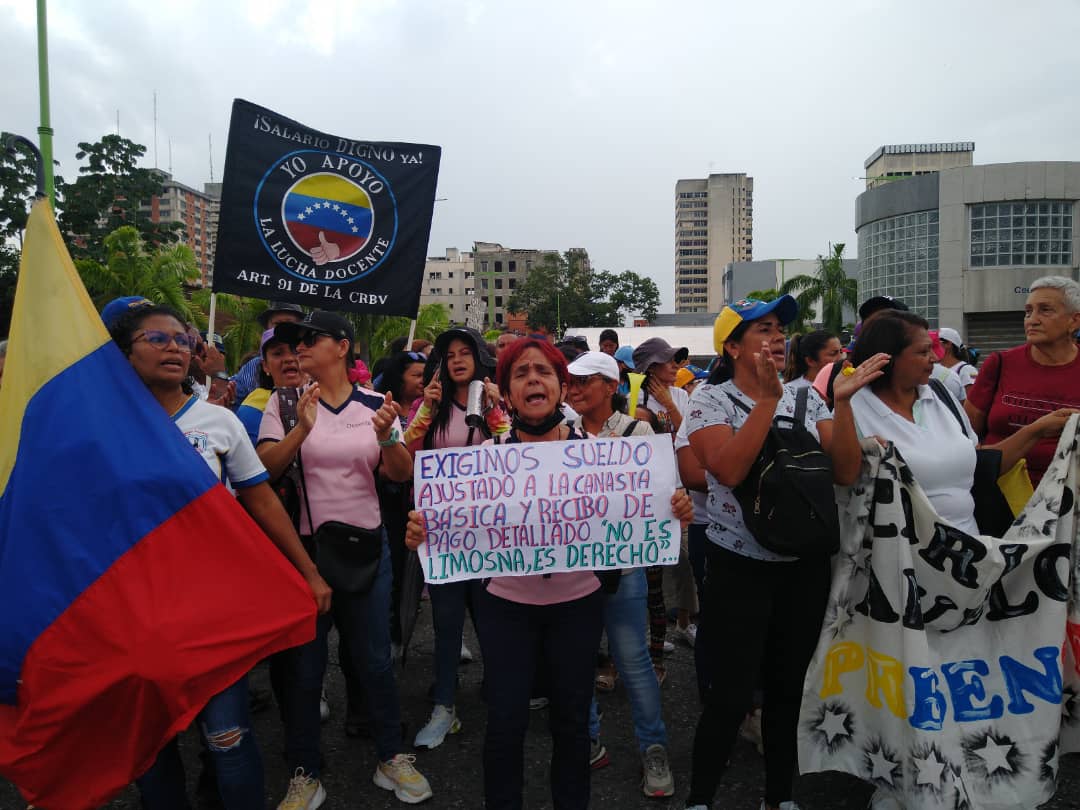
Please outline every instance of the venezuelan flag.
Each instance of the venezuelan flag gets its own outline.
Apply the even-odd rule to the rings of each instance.
[[[207,701],[271,653],[312,639],[316,608],[305,583],[195,453],[110,340],[70,260],[47,202],[33,207],[26,232],[0,399],[0,772],[38,806],[71,810],[98,807],[148,768],[165,742],[188,726]]]

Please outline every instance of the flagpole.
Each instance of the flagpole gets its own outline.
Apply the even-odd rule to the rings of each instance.
[[[417,320],[415,317],[411,322],[407,342],[405,347],[405,351],[410,351],[414,340],[416,329],[417,324]]]
[[[207,341],[213,343],[213,336],[215,332],[216,306],[216,293],[212,291],[210,298],[210,308],[207,331]],[[205,385],[208,392],[211,386],[211,375],[206,376]]]
[[[50,114],[46,0],[37,0],[38,67],[39,77],[40,123],[38,129],[44,173],[45,193],[54,212],[56,211],[52,136],[54,132],[51,126]]]

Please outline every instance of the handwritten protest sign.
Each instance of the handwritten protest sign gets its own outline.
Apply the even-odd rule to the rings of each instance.
[[[829,604],[817,650],[805,679],[799,735],[800,771],[841,770],[860,776],[908,810],[999,810],[1036,807],[1054,795],[1060,755],[1080,749],[1080,540],[1078,418],[1073,416],[1063,433],[1053,461],[1021,515],[1002,539],[969,536],[942,521],[894,448],[865,444],[864,476],[841,505],[842,548],[835,561]]]
[[[680,551],[680,526],[671,511],[670,500],[677,484],[673,447],[668,435],[623,438],[491,445],[419,452],[414,465],[415,503],[424,518],[427,540],[418,550],[427,582],[442,583],[479,578],[676,564]]]

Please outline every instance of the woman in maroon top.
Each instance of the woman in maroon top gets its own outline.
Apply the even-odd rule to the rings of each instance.
[[[1024,325],[1026,337],[1025,344],[986,358],[963,406],[983,444],[993,445],[1048,414],[1054,413],[1063,427],[1069,416],[1080,408],[1080,353],[1073,336],[1080,328],[1080,283],[1065,277],[1048,275],[1032,283],[1025,307]],[[1039,442],[1027,455],[1028,468],[1033,484],[1037,485],[1050,462],[1057,444],[1057,432]]]

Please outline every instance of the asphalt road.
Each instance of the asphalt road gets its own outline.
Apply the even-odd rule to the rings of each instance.
[[[609,751],[611,765],[593,773],[592,794],[594,808],[681,810],[688,785],[692,739],[698,711],[691,649],[679,645],[668,661],[669,678],[663,690],[664,712],[670,740],[670,760],[676,780],[676,797],[670,800],[645,799],[639,791],[639,764],[626,695],[621,688],[600,698],[604,714],[602,738]],[[479,697],[482,663],[473,663],[459,668],[458,709],[464,729],[433,751],[419,752],[416,764],[433,785],[434,797],[424,807],[476,809],[482,807],[481,760],[485,711]],[[372,741],[344,736],[344,686],[340,670],[332,665],[326,683],[333,714],[322,730],[326,769],[322,777],[328,794],[325,810],[401,808],[405,805],[371,783],[376,761]],[[408,744],[431,710],[426,696],[432,677],[430,605],[425,601],[406,667],[399,675],[403,719],[408,723]],[[831,773],[801,777],[796,783],[795,798],[805,810],[863,810],[873,789],[853,777]],[[763,762],[750,744],[740,741],[713,807],[723,810],[757,810],[763,791]],[[550,754],[546,710],[533,711],[526,753],[526,807],[530,810],[551,809],[547,771]],[[284,794],[289,775],[281,756],[282,736],[276,710],[270,707],[253,718],[267,770],[267,807],[274,808]],[[1064,810],[1080,809],[1080,755],[1063,758],[1057,796],[1045,808]],[[194,810],[205,807],[194,799],[199,745],[190,730],[182,742]],[[0,810],[23,810],[24,806],[11,784],[0,781]],[[138,793],[131,787],[107,806],[109,810],[139,810]],[[479,646],[468,627],[467,642],[478,658]]]

